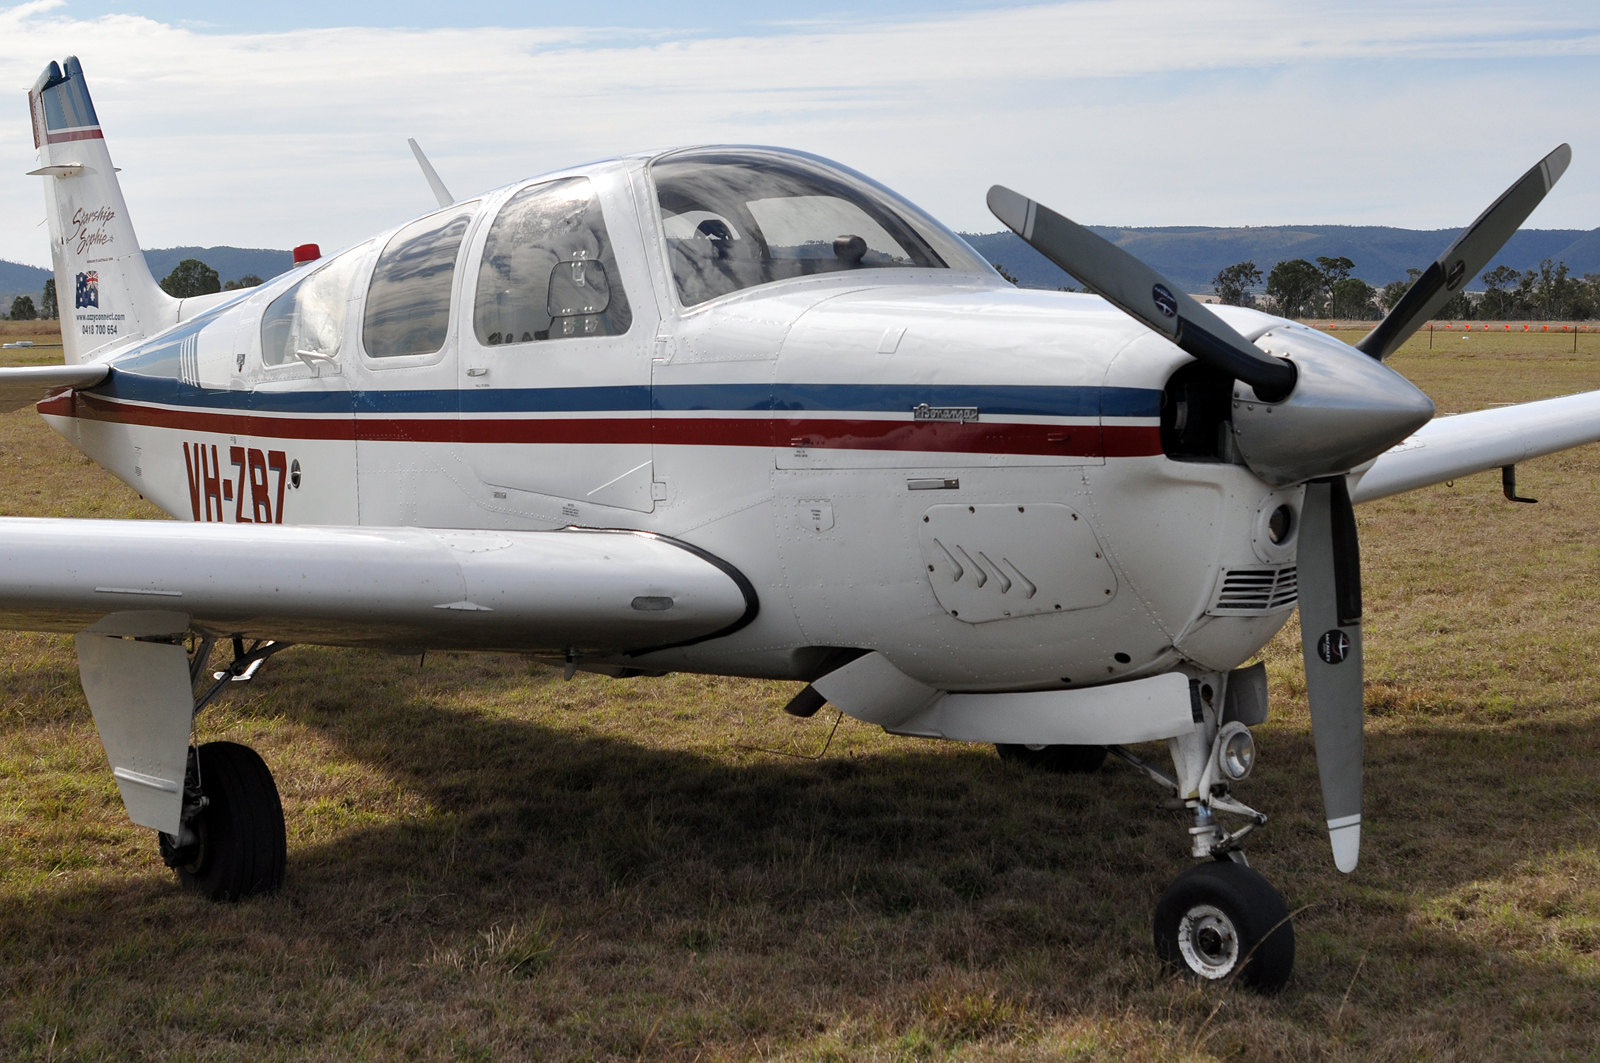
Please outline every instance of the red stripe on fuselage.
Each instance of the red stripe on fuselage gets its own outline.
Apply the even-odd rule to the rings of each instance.
[[[1162,454],[1158,427],[1137,425],[1061,425],[997,422],[920,422],[903,420],[735,417],[650,417],[412,418],[358,414],[353,417],[303,417],[138,405],[70,392],[37,404],[43,414],[171,429],[285,439],[361,440],[493,444],[643,444],[834,449],[1070,457],[1151,456]]]
[[[47,133],[47,143],[52,144],[93,139],[103,139],[103,132],[98,128],[77,130],[60,133]]]

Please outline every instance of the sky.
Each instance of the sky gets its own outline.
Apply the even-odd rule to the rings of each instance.
[[[0,258],[47,266],[48,245],[24,94],[48,61],[79,55],[143,246],[340,247],[430,209],[434,202],[405,142],[415,136],[458,197],[594,158],[696,142],[779,144],[833,157],[890,185],[959,231],[997,231],[983,193],[1002,182],[1082,222],[1115,225],[1369,224],[1459,230],[1540,157],[1565,140],[1574,148],[1571,170],[1527,224],[1541,228],[1600,228],[1600,3],[1208,0],[1092,0],[1022,5],[995,0],[810,0],[801,8],[733,3],[339,2],[234,5],[146,0],[0,0],[0,119],[0,230]]]

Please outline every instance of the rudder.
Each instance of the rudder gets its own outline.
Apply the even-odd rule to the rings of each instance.
[[[31,174],[43,176],[65,360],[69,364],[79,363],[103,346],[160,331],[178,321],[179,302],[162,291],[149,269],[135,235],[78,58],[69,56],[61,65],[51,61],[29,93],[34,138],[41,166]]]

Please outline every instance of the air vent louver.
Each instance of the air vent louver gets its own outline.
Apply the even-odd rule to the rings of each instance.
[[[1279,568],[1258,568],[1225,570],[1208,613],[1212,615],[1255,616],[1264,615],[1293,607],[1298,600],[1297,569],[1293,566]]]

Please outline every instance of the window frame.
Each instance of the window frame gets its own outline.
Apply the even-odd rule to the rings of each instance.
[[[704,145],[661,152],[642,161],[639,204],[641,228],[648,226],[646,242],[653,242],[652,269],[656,272],[663,297],[662,312],[684,317],[695,315],[722,303],[776,290],[778,286],[860,286],[865,282],[875,286],[910,281],[947,280],[982,278],[984,282],[1005,283],[988,262],[938,219],[890,188],[860,172],[829,159],[806,152],[747,145]],[[744,154],[794,160],[838,172],[866,186],[893,204],[906,208],[901,220],[938,255],[940,250],[918,226],[924,223],[940,236],[952,239],[978,262],[980,268],[908,266],[867,270],[837,270],[777,279],[742,287],[693,304],[685,303],[675,275],[654,170],[657,163],[701,156],[723,154]]]
[[[475,349],[499,351],[513,349],[520,351],[539,349],[541,345],[559,341],[621,339],[634,335],[639,323],[638,285],[631,285],[626,281],[625,251],[617,233],[625,230],[613,225],[614,212],[608,212],[602,175],[585,171],[557,173],[519,182],[482,212],[480,224],[471,236],[470,277],[462,277],[462,302],[471,304],[470,313],[464,320],[463,335],[471,337]],[[613,293],[619,289],[629,308],[629,325],[623,332],[565,336],[549,336],[544,339],[489,344],[478,337],[476,323],[478,286],[489,236],[502,213],[515,199],[531,190],[572,180],[585,180],[598,206],[612,254],[613,269],[606,270],[607,282]]]
[[[495,196],[479,196],[411,219],[374,239],[375,248],[361,274],[360,316],[356,333],[361,364],[368,370],[399,369],[437,365],[450,355],[458,340],[459,325],[464,294],[462,289],[464,265],[476,244],[481,228],[486,206],[495,205]],[[374,356],[368,350],[366,343],[366,313],[372,278],[382,254],[401,231],[419,222],[449,214],[459,213],[470,208],[472,213],[458,248],[451,281],[449,314],[442,344],[438,350],[424,354]]]

